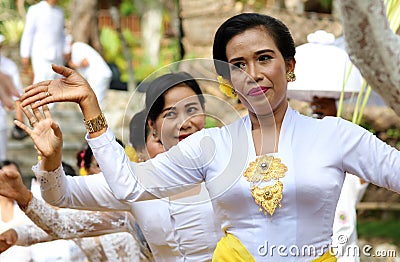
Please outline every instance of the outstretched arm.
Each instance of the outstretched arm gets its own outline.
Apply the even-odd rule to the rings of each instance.
[[[35,198],[25,186],[22,181],[20,174],[14,170],[3,167],[0,171],[0,195],[16,200],[20,207],[31,220],[48,234],[55,238],[66,238],[83,237],[99,235],[115,232],[124,232],[122,231],[134,232],[134,219],[128,212],[98,212],[92,211],[58,210]]]
[[[7,250],[11,247],[15,245],[24,246],[28,246],[33,244],[45,242],[54,240],[54,238],[35,225],[31,224],[27,225],[21,225],[10,229],[0,234],[0,253],[1,253]]]

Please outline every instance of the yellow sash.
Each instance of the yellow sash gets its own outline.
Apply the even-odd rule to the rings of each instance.
[[[314,262],[336,262],[337,260],[337,259],[332,253],[332,252],[327,251],[325,254],[320,257],[313,260],[311,261]]]
[[[247,249],[243,245],[234,235],[230,234],[226,234],[226,236],[223,236],[217,244],[216,248],[213,255],[212,260],[214,262],[255,262],[255,260]]]
[[[231,234],[226,234],[226,236],[223,236],[217,244],[217,245],[212,258],[212,262],[255,262],[255,260],[247,249],[243,245],[238,238]],[[312,260],[312,262],[337,262],[337,258],[328,251],[320,257],[316,259]]]

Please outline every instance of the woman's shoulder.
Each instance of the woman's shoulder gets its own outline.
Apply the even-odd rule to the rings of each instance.
[[[348,120],[344,119],[340,117],[332,116],[327,116],[321,119],[312,118],[312,117],[301,114],[296,111],[295,118],[295,126],[298,127],[305,128],[311,130],[318,130],[319,132],[322,130],[327,133],[336,132],[340,129],[340,132],[344,132],[348,131],[353,132],[362,132],[366,130]]]

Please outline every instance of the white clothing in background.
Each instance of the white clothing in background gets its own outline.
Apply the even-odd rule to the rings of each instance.
[[[16,261],[21,262],[27,262],[31,261],[32,256],[31,251],[31,247],[13,246],[4,252],[0,254],[0,262],[14,262]],[[0,214],[0,234],[11,228],[21,225],[30,225],[34,224],[30,220],[19,207],[14,200],[13,213],[13,219],[7,222],[4,222],[1,216],[1,211]]]
[[[71,51],[71,60],[74,64],[78,66],[76,69],[88,82],[94,91],[97,97],[100,106],[105,97],[107,89],[109,88],[112,77],[112,71],[99,53],[93,48],[87,44],[82,42],[76,42],[72,44]],[[84,67],[80,67],[79,66],[85,58],[88,62],[88,66]]]
[[[11,60],[4,56],[0,55],[0,70],[1,72],[10,76],[15,86],[20,93],[22,93],[22,84],[19,73],[17,65]],[[7,143],[7,114],[0,101],[0,161],[1,161],[6,159]]]
[[[22,35],[20,49],[20,56],[23,58],[31,58],[32,65],[34,76],[34,83],[46,80],[56,79],[60,76],[53,72],[51,65],[52,63],[60,65],[64,65],[64,45],[65,41],[64,26],[64,13],[61,7],[56,6],[52,6],[45,1],[40,1],[40,2],[29,7],[26,17],[24,30]]]
[[[360,254],[354,253],[357,249],[351,247],[358,247],[357,222],[356,206],[360,201],[366,190],[368,183],[361,184],[360,178],[351,174],[346,174],[339,200],[336,209],[333,227],[332,246],[339,262],[349,262],[360,261]]]

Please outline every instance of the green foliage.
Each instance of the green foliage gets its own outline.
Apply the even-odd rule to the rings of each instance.
[[[132,14],[137,14],[138,12],[138,11],[132,0],[125,0],[121,3],[120,8],[120,12],[122,16],[128,16]]]
[[[319,1],[321,5],[324,9],[330,9],[332,8],[333,0],[319,0]]]
[[[206,119],[205,128],[209,128],[216,127],[220,126],[218,121],[214,118],[210,116],[206,116]]]
[[[376,237],[383,238],[387,238],[391,239],[394,243],[399,244],[400,242],[400,221],[394,217],[381,221],[377,220],[365,221],[359,219],[357,225],[357,230],[360,238],[364,237],[367,238]]]
[[[16,45],[19,43],[22,36],[23,31],[24,27],[24,22],[20,19],[16,18],[16,19],[7,20],[3,21],[0,25],[0,33],[4,35],[7,44],[12,45]]]
[[[367,123],[367,122],[363,120],[358,124],[362,127],[374,134],[376,134],[376,130],[374,129],[372,124],[371,123]]]
[[[17,11],[16,8],[15,1],[9,0],[1,0],[0,3],[0,24],[4,23],[2,22],[11,19],[17,18],[19,16]]]
[[[100,33],[100,40],[104,50],[104,57],[107,62],[115,62],[115,60],[121,53],[121,42],[119,38],[118,33],[114,30],[110,28],[103,28]]]
[[[139,83],[145,79],[157,69],[180,60],[180,48],[178,39],[174,38],[168,38],[164,37],[161,41],[160,58],[160,63],[156,66],[150,65],[143,53],[141,44],[141,40],[128,29],[124,29],[122,33],[127,43],[133,62],[135,78],[135,82]],[[117,32],[110,28],[103,28],[100,33],[100,38],[104,51],[104,58],[109,63],[115,63],[118,67],[120,69],[122,81],[127,81],[129,78],[127,71],[128,66],[123,53],[121,41]]]
[[[398,140],[399,138],[400,140],[400,130],[396,128],[389,128],[386,132],[389,138]]]

